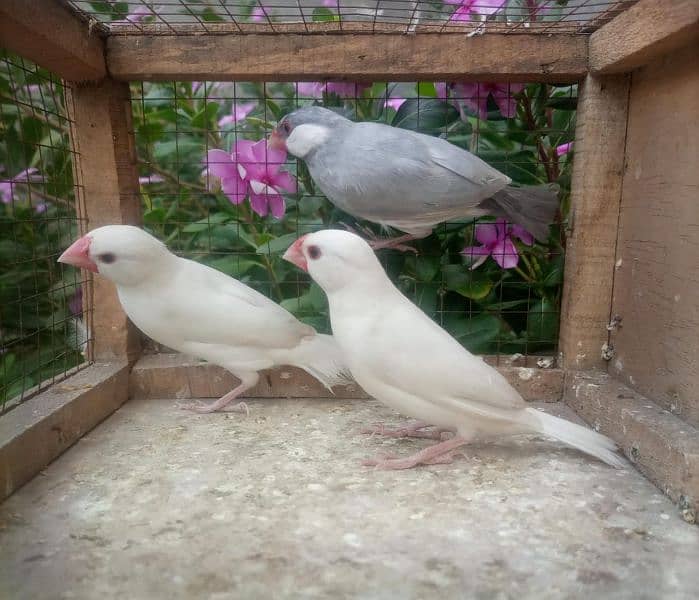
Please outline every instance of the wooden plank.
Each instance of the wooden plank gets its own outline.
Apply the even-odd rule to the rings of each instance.
[[[179,399],[220,397],[237,385],[237,380],[229,373],[220,367],[180,354],[155,354],[142,356],[134,366],[130,380],[130,396],[136,398],[166,398]],[[327,398],[331,395],[323,385],[302,370],[290,367],[282,367],[264,372],[257,386],[246,392],[246,398]],[[563,383],[563,372],[559,369],[544,369],[532,367],[500,366],[498,369],[523,396],[528,401],[556,402],[561,398]],[[333,391],[336,397],[366,399],[368,395],[356,384],[336,387]]]
[[[406,81],[443,79],[476,80],[574,82],[587,72],[587,41],[584,36],[566,35],[502,35],[492,34],[470,37],[454,34],[420,34],[405,36],[385,34],[306,35],[282,33],[273,35],[250,35],[172,36],[165,35],[111,36],[107,43],[107,61],[111,77],[122,80],[201,80],[290,81],[329,78],[348,80],[377,80]]]
[[[697,272],[699,248],[699,171],[696,164],[699,153],[699,74],[696,48],[686,48],[661,58],[633,74],[630,100],[625,172],[622,193],[613,306],[613,314],[621,316],[621,326],[611,333],[615,354],[609,369],[625,382],[694,426],[699,427],[699,337],[699,279]]]
[[[699,43],[699,0],[642,0],[591,35],[589,49],[590,71],[598,73],[618,73],[630,71],[647,63],[657,57],[687,45]],[[694,64],[697,58],[695,47]]]
[[[126,362],[106,364],[95,364],[30,399],[0,418],[0,500],[5,498],[33,477],[80,438],[123,404],[128,399],[128,382],[129,370]]]
[[[141,224],[141,204],[139,192],[137,161],[131,121],[130,94],[128,84],[106,79],[97,84],[75,86],[70,90],[67,105],[72,122],[71,133],[77,154],[74,167],[81,224],[87,223],[87,230],[105,225],[122,223],[137,225]],[[87,289],[88,307],[94,307],[90,313],[89,325],[92,339],[88,355],[95,360],[136,359],[140,351],[140,334],[128,320],[121,307],[113,284],[100,277],[94,277]]]
[[[18,54],[32,61],[69,81],[99,80],[106,75],[103,40],[65,6],[56,0],[3,0],[0,4],[0,46]]]
[[[567,374],[564,396],[565,402],[596,429],[614,439],[634,465],[674,501],[678,503],[683,517],[689,522],[696,522],[699,514],[699,431],[608,375],[602,373],[578,372]]]
[[[588,76],[581,86],[578,108],[575,141],[575,157],[572,180],[570,224],[571,230],[568,234],[561,318],[560,351],[562,356],[562,366],[566,369],[607,368],[601,355],[603,345],[609,340],[607,327],[610,318],[616,239],[623,170],[628,101],[629,79],[627,75],[606,77]]]

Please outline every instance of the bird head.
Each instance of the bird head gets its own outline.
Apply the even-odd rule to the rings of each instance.
[[[286,150],[295,157],[303,159],[307,157],[335,135],[337,129],[351,123],[348,119],[331,110],[318,106],[308,106],[288,114],[280,120],[271,135],[267,145],[271,148]]]
[[[283,256],[285,260],[291,262],[309,274],[327,294],[334,292],[351,285],[374,280],[376,278],[385,278],[384,271],[370,246],[359,236],[343,230],[324,230],[302,236],[289,247]]]
[[[102,275],[118,285],[131,286],[138,284],[162,269],[163,261],[172,256],[163,243],[141,229],[137,227],[125,225],[109,225],[92,230],[77,240],[61,254],[58,261],[79,268],[83,268]]]

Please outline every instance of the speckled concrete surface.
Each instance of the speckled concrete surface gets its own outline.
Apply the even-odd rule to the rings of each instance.
[[[359,466],[361,459],[389,450],[402,455],[430,442],[415,440],[388,440],[355,434],[361,426],[380,420],[399,423],[398,416],[370,401],[254,401],[248,419],[237,414],[194,415],[175,409],[175,402],[149,400],[128,403],[0,507],[0,596],[13,599],[74,598],[116,599],[243,598],[629,598],[696,598],[699,587],[699,528],[682,522],[674,506],[634,470],[616,471],[550,441],[533,439],[472,447],[456,463],[395,472],[377,471]]]

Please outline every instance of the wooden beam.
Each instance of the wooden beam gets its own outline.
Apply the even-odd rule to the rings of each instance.
[[[222,396],[238,384],[236,379],[221,367],[180,354],[143,355],[134,366],[130,380],[130,398],[171,398],[175,399],[214,398]],[[315,379],[300,369],[288,366],[265,371],[258,384],[244,395],[249,398],[329,398],[331,393]],[[563,371],[555,368],[520,367],[504,365],[496,367],[522,395],[527,401],[554,402],[561,400],[563,387]],[[356,383],[334,388],[334,397],[341,398],[366,399],[367,395]]]
[[[139,225],[141,221],[141,204],[139,190],[137,160],[131,120],[130,92],[128,84],[106,79],[99,83],[73,87],[69,90],[67,103],[71,122],[71,134],[77,155],[74,162],[77,202],[82,224],[87,223],[86,230],[110,224],[126,224]],[[120,305],[114,286],[103,277],[95,277],[87,294],[90,319],[89,327],[92,339],[89,356],[95,360],[135,360],[140,352],[140,334],[128,320]]]
[[[107,42],[107,62],[111,76],[120,80],[201,80],[288,81],[322,79],[411,81],[420,80],[472,80],[573,82],[579,80],[587,71],[587,41],[585,36],[565,35],[506,35],[492,34],[470,37],[452,33],[403,35],[366,33],[316,35],[283,33],[268,35],[230,33],[210,36],[195,35],[183,36],[163,35],[111,36]]]
[[[629,89],[629,75],[605,77],[588,76],[580,87],[575,138],[575,157],[573,170],[570,221],[571,230],[568,234],[561,319],[560,350],[564,368],[578,370],[596,367],[606,370],[607,364],[602,357],[602,348],[609,338],[607,327],[610,319],[617,233],[624,161]]]
[[[612,438],[636,467],[674,501],[678,503],[684,519],[691,523],[697,522],[699,514],[699,431],[675,416],[656,405],[650,400],[606,374],[580,372],[567,374],[564,396],[566,403],[597,430]]]
[[[125,362],[92,365],[21,404],[0,418],[0,502],[33,477],[84,435],[123,404],[128,398],[128,386],[129,368]]]
[[[104,56],[104,41],[95,33],[91,33],[87,23],[83,22],[65,6],[55,0],[1,0],[0,5],[0,47],[3,47],[28,59],[69,81],[99,80],[106,75]]]
[[[699,43],[699,0],[642,0],[591,35],[589,47],[590,71],[603,74],[627,72],[644,65],[653,59],[674,50],[693,43]]]

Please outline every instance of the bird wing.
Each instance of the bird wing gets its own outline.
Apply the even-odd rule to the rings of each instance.
[[[177,330],[178,335],[183,341],[234,346],[251,346],[278,349],[295,347],[305,336],[315,335],[315,329],[302,323],[276,303],[242,283],[214,269],[186,259],[180,259],[180,268],[167,295],[164,309],[168,320]]]
[[[334,328],[338,317],[351,319],[353,327],[360,326],[355,344],[354,357],[350,357],[350,367],[360,384],[364,385],[359,374],[355,370],[355,361],[360,361],[370,376],[385,385],[430,402],[444,410],[459,410],[473,411],[493,409],[497,412],[503,409],[518,409],[524,407],[524,401],[504,377],[480,358],[471,354],[446,332],[403,296],[397,291],[379,298],[374,305],[378,307],[369,318],[350,315],[332,315]],[[362,310],[362,300],[357,298],[357,311]]]

